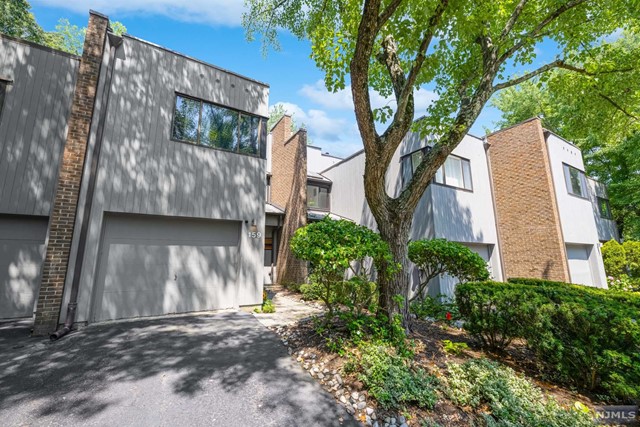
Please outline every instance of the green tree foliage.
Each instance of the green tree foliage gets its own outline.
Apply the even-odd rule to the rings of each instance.
[[[71,24],[68,19],[62,17],[58,22],[53,32],[46,33],[45,38],[46,45],[50,47],[76,55],[81,55],[82,53],[86,31],[86,27],[82,28]]]
[[[69,19],[61,18],[55,28],[55,31],[46,33],[44,39],[46,45],[55,49],[61,50],[76,55],[81,55],[82,53],[86,31],[86,27],[79,27],[70,23]],[[123,24],[117,21],[110,23],[112,31],[117,35],[125,34],[127,30]]]
[[[31,5],[25,0],[0,0],[0,33],[38,43],[42,43],[44,39],[44,30],[38,25],[34,16],[30,11]]]
[[[595,67],[597,63],[618,63],[622,72],[594,75],[557,70],[542,78],[526,82],[498,93],[491,101],[502,113],[502,118],[496,123],[501,127],[509,126],[535,116],[541,116],[545,127],[576,143],[584,152],[588,173],[608,186],[610,201],[614,216],[627,239],[640,239],[640,86],[635,83],[640,80],[640,36],[637,32],[625,31],[613,40],[607,39],[590,48],[589,55],[582,61],[585,68]]]
[[[613,74],[620,65],[616,62],[595,63],[584,68],[592,46],[601,38],[619,29],[634,30],[640,16],[639,3],[626,0],[379,0],[329,2],[322,0],[247,0],[251,10],[243,17],[249,39],[260,33],[267,45],[277,46],[278,29],[283,28],[300,38],[310,39],[311,57],[325,74],[325,86],[333,92],[350,84],[356,119],[366,155],[364,178],[365,195],[382,237],[389,244],[395,263],[401,264],[401,271],[379,280],[382,309],[390,313],[401,313],[407,325],[410,320],[408,297],[411,291],[407,242],[415,208],[439,167],[467,133],[491,95],[557,68],[595,75]],[[397,148],[412,127],[432,140],[433,147],[424,158],[405,188],[396,197],[386,191],[385,176]],[[536,48],[545,39],[558,45],[556,59],[519,76],[512,75],[511,70],[534,64],[537,58]],[[435,91],[439,97],[427,109],[425,118],[414,124],[414,96],[416,89],[425,86]],[[370,90],[395,99],[394,107],[372,108]],[[386,128],[379,132],[375,121],[386,122]]]
[[[315,222],[297,230],[290,242],[292,251],[296,257],[310,263],[310,283],[318,287],[317,295],[326,305],[331,316],[336,304],[357,304],[359,309],[368,301],[366,289],[371,289],[373,272],[382,262],[389,263],[392,259],[387,245],[378,234],[365,227],[346,220],[334,220],[327,217],[321,221]],[[346,280],[348,273],[352,275],[352,279]]]
[[[440,275],[447,274],[457,279],[461,282],[487,280],[490,276],[486,263],[482,257],[462,244],[444,239],[416,240],[409,243],[409,259],[418,267],[420,274],[420,286],[411,300],[424,297],[426,288],[431,280]]]

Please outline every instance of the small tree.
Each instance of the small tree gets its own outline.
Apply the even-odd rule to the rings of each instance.
[[[615,278],[619,278],[626,273],[627,259],[625,248],[615,240],[612,239],[604,244],[601,250],[606,274]]]
[[[310,224],[297,230],[291,241],[291,248],[295,256],[310,263],[311,271],[310,278],[313,283],[319,287],[318,296],[327,306],[329,316],[333,315],[336,302],[344,302],[359,306],[358,301],[337,301],[336,297],[339,293],[343,295],[349,295],[353,298],[358,297],[358,292],[340,292],[340,287],[345,285],[345,279],[348,272],[353,273],[353,278],[346,282],[352,286],[370,286],[372,282],[373,270],[383,262],[392,263],[392,258],[387,243],[382,240],[379,235],[366,227],[344,220],[333,220],[327,217],[321,221]]]
[[[410,242],[408,250],[409,258],[417,267],[420,273],[420,282],[417,292],[409,299],[412,301],[417,298],[422,298],[425,290],[431,280],[442,274],[448,274],[456,278],[461,282],[488,280],[490,276],[486,263],[481,256],[459,243],[449,241],[445,239],[433,239],[429,240],[421,240]]]

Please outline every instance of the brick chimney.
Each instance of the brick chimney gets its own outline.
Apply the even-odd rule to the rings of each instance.
[[[505,279],[516,277],[536,278],[569,282],[568,264],[546,142],[540,119],[534,118],[517,125],[495,132],[487,137],[488,145],[487,153],[492,177],[496,211],[498,232],[501,242]]]
[[[42,271],[42,278],[37,303],[33,335],[45,335],[55,330],[60,316],[65,279],[67,272],[85,158],[102,60],[109,21],[107,17],[91,11],[89,19],[68,125],[68,131],[62,160],[58,176],[55,196],[48,229],[46,253]]]
[[[277,284],[281,285],[305,283],[307,274],[306,263],[295,258],[291,252],[289,245],[291,238],[297,229],[307,224],[307,134],[305,130],[301,129],[294,133],[291,131],[292,120],[291,116],[284,115],[271,131],[272,141],[271,201],[275,204],[285,208],[285,213],[278,251],[277,264]]]

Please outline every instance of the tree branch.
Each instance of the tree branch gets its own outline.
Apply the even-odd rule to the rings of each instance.
[[[527,73],[517,78],[501,83],[494,85],[492,89],[493,92],[517,85],[534,77],[555,68],[560,68],[564,61],[560,60],[556,60],[543,66],[539,68],[534,71]]]
[[[600,92],[599,91],[598,96],[599,96],[611,104],[614,108],[618,110],[624,114],[628,117],[637,121],[640,121],[640,117],[637,116],[629,112],[623,107],[617,103],[617,102],[607,95]]]
[[[413,94],[415,83],[426,59],[426,53],[430,45],[436,30],[449,3],[449,0],[441,0],[427,23],[427,27],[423,36],[417,53],[407,77],[405,78],[404,74],[394,82],[394,91],[396,98],[397,104],[393,122],[387,129],[382,136],[383,140],[388,141],[395,141],[389,145],[392,155],[401,139],[398,135],[404,136],[408,130],[413,120],[414,111],[414,103]],[[395,63],[399,71],[402,72],[399,60]],[[397,139],[398,144],[394,144]]]
[[[499,60],[501,64],[514,54],[518,50],[523,47],[526,41],[530,39],[539,37],[542,33],[542,30],[566,12],[590,0],[571,0],[561,6],[546,17],[531,31],[521,37],[520,41],[516,43],[502,55]]]
[[[633,71],[634,68],[607,70],[594,72],[566,63],[563,59],[558,59],[522,76],[493,86],[493,92],[517,85],[536,76],[555,68],[560,68],[575,72],[589,76],[595,76],[605,74],[628,72]]]
[[[379,16],[377,20],[377,30],[379,31],[382,27],[390,18],[395,12],[402,2],[404,0],[392,0],[383,11]]]
[[[501,41],[510,33],[517,21],[528,0],[521,0],[516,6],[505,26],[500,36]]]

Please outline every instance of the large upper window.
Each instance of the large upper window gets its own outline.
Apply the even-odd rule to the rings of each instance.
[[[583,198],[587,198],[586,180],[584,172],[567,164],[563,164],[564,170],[565,180],[568,192],[573,195],[579,197]]]
[[[253,155],[261,155],[263,142],[266,137],[266,119],[254,116],[204,101],[188,97],[177,95],[175,105],[171,139],[229,151]]]
[[[307,203],[309,208],[317,209],[322,210],[330,210],[330,205],[329,188],[325,186],[320,186],[311,184],[307,184]]]
[[[436,183],[468,190],[473,190],[470,165],[470,161],[466,159],[453,155],[449,155],[445,161],[444,165],[439,168],[436,172],[434,179]]]
[[[612,219],[612,215],[609,203],[609,200],[601,197],[597,197],[598,208],[601,218],[608,219]]]
[[[434,178],[435,183],[468,190],[472,191],[472,183],[470,165],[470,161],[454,155],[449,155],[445,162],[437,171]],[[403,184],[406,185],[414,174],[417,168],[430,148],[431,147],[424,147],[407,155],[402,158],[402,174]]]

